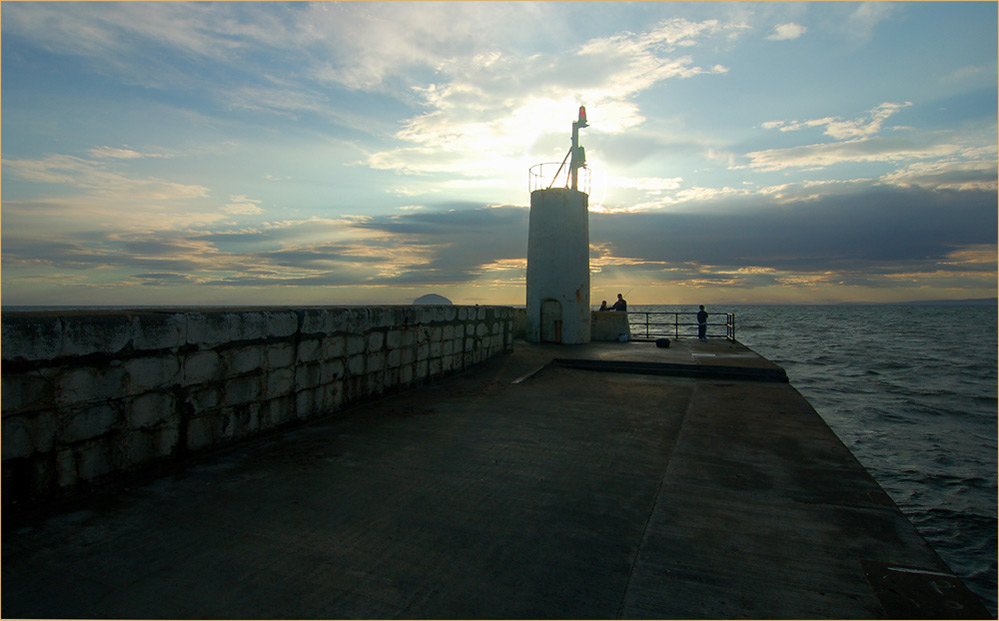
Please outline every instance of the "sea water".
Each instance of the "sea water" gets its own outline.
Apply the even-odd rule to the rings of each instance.
[[[784,368],[793,386],[801,392],[952,569],[996,613],[997,575],[997,352],[997,308],[993,305],[911,305],[758,306],[740,305],[712,307],[709,323],[725,323],[725,312],[735,312],[736,339]],[[631,306],[628,310],[683,312],[679,322],[693,322],[696,306]],[[681,338],[696,338],[696,327],[680,326]],[[725,335],[724,327],[712,325],[708,334]]]

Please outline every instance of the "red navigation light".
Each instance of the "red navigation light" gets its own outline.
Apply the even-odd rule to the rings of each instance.
[[[580,106],[579,111],[579,116],[578,121],[581,122],[585,123],[586,121],[586,113],[585,108],[584,106]]]

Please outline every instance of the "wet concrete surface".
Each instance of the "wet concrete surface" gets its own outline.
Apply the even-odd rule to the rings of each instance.
[[[682,340],[663,350],[649,343],[596,343],[579,347],[517,343],[513,352],[435,384],[353,408],[328,418],[203,457],[186,467],[116,494],[73,505],[51,515],[3,529],[2,617],[200,618],[874,618],[908,616],[956,618],[989,616],[963,585],[933,593],[950,571],[798,392],[787,383],[610,372],[551,363],[555,359],[744,367],[774,370],[776,366],[734,342]]]

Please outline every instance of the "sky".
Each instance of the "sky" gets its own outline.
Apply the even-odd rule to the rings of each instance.
[[[591,300],[596,304],[622,291],[633,304],[893,302],[997,296],[997,2],[635,2],[350,2],[346,3],[4,2],[0,5],[2,174],[0,302],[7,305],[290,305],[405,304],[433,292],[460,304],[524,304],[531,166],[565,158],[579,105],[586,106],[589,127],[580,131],[589,177]]]

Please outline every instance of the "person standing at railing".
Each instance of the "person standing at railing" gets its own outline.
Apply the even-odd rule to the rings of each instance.
[[[597,310],[602,311],[607,311],[609,310],[607,304],[605,300],[601,302],[601,307]]]
[[[700,309],[696,316],[698,327],[698,340],[706,341],[707,320],[709,315],[705,310],[704,305],[700,305],[699,308]]]
[[[620,292],[617,296],[617,301],[611,306],[611,310],[616,311],[620,311],[627,312],[627,303],[624,299],[622,294]]]

